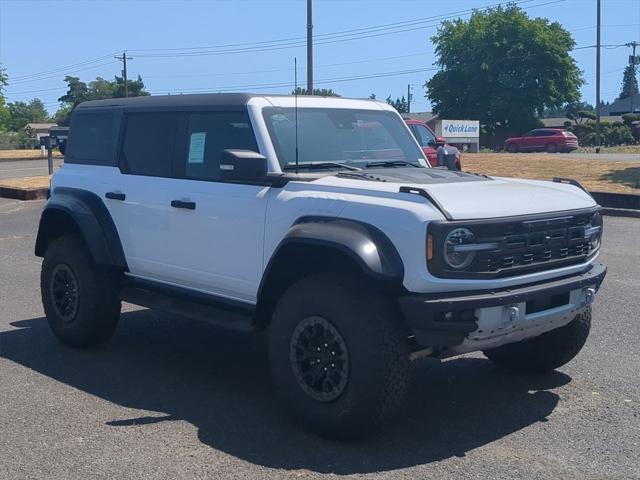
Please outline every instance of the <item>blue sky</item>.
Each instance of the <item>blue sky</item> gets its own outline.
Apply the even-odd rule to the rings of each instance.
[[[305,66],[306,0],[127,0],[70,0],[58,1],[0,0],[0,61],[7,70],[11,81],[6,94],[8,102],[40,97],[52,113],[57,107],[57,98],[65,93],[64,75],[68,73],[88,82],[98,76],[109,78],[120,73],[121,65],[112,56],[125,49],[133,59],[129,61],[129,78],[141,74],[148,90],[154,94],[225,90],[289,93],[293,82],[293,58],[297,55],[299,84],[306,82]],[[362,97],[374,93],[380,98],[406,94],[408,84],[412,85],[414,96],[412,111],[430,110],[422,85],[430,77],[435,59],[430,37],[436,33],[437,15],[468,18],[467,10],[495,5],[500,0],[385,0],[314,0],[314,34],[319,36],[314,52],[316,86],[330,88],[345,96]],[[543,16],[559,22],[572,33],[579,47],[595,44],[596,0],[518,0],[530,16]],[[602,0],[602,45],[617,45],[640,39],[640,0]],[[602,99],[611,100],[617,96],[630,49],[626,47],[609,47],[602,50]],[[583,99],[592,103],[595,99],[595,49],[587,48],[573,52],[587,82],[583,89]],[[373,32],[352,30],[399,23]],[[339,38],[329,34],[351,30]],[[151,50],[189,48],[193,50]],[[191,55],[205,51],[208,55]]]

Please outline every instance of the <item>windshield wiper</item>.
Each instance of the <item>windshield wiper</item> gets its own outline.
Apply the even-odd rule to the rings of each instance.
[[[421,166],[414,163],[402,160],[381,160],[377,161],[373,161],[366,163],[365,168],[380,167],[386,167],[388,168],[404,166],[410,166],[419,168],[423,168]]]
[[[318,169],[339,168],[343,168],[347,170],[354,171],[360,171],[361,169],[357,167],[338,162],[306,162],[298,165],[291,165],[291,164],[283,166],[282,170],[288,171],[286,170],[305,169]]]

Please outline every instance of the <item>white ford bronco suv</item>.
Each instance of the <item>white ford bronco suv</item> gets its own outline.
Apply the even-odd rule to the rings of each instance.
[[[124,301],[230,327],[267,331],[273,380],[282,401],[296,418],[313,431],[332,436],[356,436],[372,431],[398,411],[409,390],[411,360],[421,356],[444,358],[479,350],[499,366],[522,371],[550,371],[570,361],[584,345],[590,330],[591,303],[607,271],[597,260],[604,226],[598,204],[575,182],[564,179],[548,182],[498,178],[428,167],[421,149],[398,113],[384,103],[369,100],[236,94],[206,94],[88,101],[73,111],[64,165],[52,176],[51,193],[41,217],[35,251],[43,260],[41,278],[42,301],[51,330],[65,344],[82,348],[106,342],[114,333]]]

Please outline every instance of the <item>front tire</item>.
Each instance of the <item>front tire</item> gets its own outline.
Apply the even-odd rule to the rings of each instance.
[[[571,361],[583,348],[589,335],[591,323],[591,310],[589,306],[583,313],[576,315],[572,321],[564,326],[550,331],[530,339],[484,351],[485,356],[497,365],[504,368],[517,371],[547,373]]]
[[[514,154],[518,152],[518,146],[515,144],[509,144],[507,147],[507,151]]]
[[[44,310],[50,327],[55,336],[66,345],[79,348],[95,346],[106,342],[114,332],[120,316],[121,303],[118,297],[118,289],[119,283],[117,273],[110,270],[97,268],[94,264],[82,239],[77,236],[64,236],[53,240],[48,247],[42,264],[41,277],[41,291]]]
[[[269,345],[272,374],[278,394],[295,418],[312,431],[329,437],[350,438],[364,435],[380,427],[397,413],[407,397],[411,375],[407,337],[407,333],[401,326],[390,303],[383,300],[384,296],[357,277],[342,274],[322,273],[302,279],[288,289],[276,305],[269,333]]]

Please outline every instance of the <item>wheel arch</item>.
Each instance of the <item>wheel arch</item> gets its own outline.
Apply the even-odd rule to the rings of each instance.
[[[335,270],[354,273],[386,290],[401,289],[404,276],[404,267],[399,253],[389,238],[380,230],[372,225],[357,221],[330,217],[305,217],[298,220],[290,229],[274,251],[264,272],[257,296],[257,305],[254,323],[258,326],[265,326],[269,322],[271,314],[278,299],[288,287],[304,276],[321,271]]]
[[[79,234],[83,239],[93,260],[97,265],[117,268],[127,270],[126,261],[118,233],[112,218],[103,202],[95,193],[80,189],[64,187],[59,187],[54,190],[41,215],[35,247],[35,255],[40,257],[44,256],[51,241],[61,236],[69,234]]]

